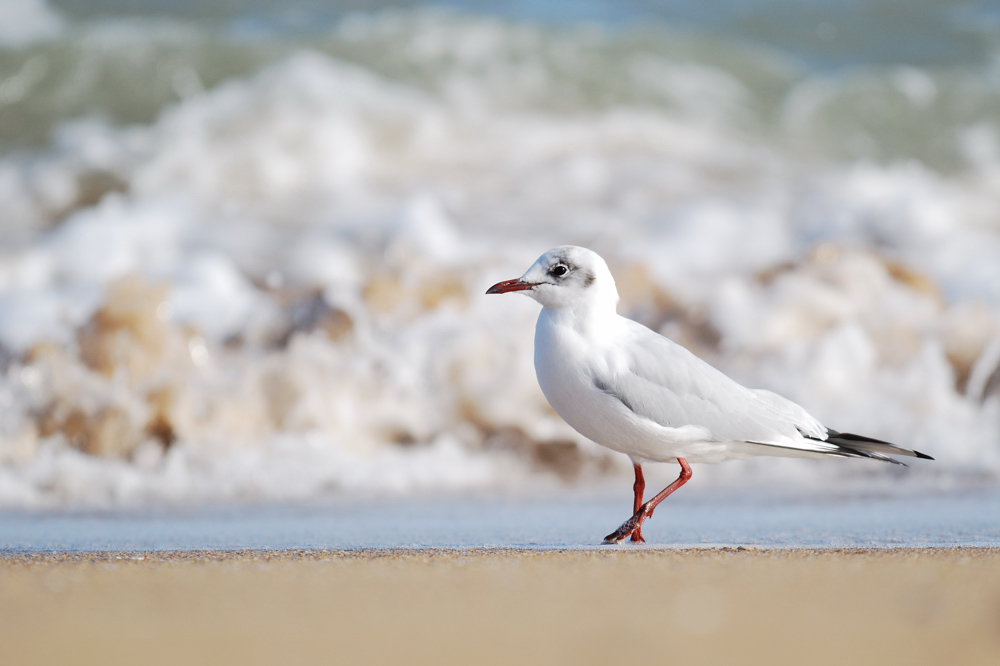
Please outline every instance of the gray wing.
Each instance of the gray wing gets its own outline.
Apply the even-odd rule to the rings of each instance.
[[[595,385],[620,401],[634,413],[665,427],[701,426],[710,432],[712,441],[733,441],[827,455],[873,458],[895,463],[885,453],[928,457],[882,441],[829,430],[797,404],[769,391],[750,389],[742,386],[684,348],[634,322],[629,322],[630,330],[629,342],[619,349],[621,363],[613,364],[605,376],[595,377]]]

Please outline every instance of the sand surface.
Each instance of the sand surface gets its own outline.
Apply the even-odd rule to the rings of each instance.
[[[1000,664],[1000,549],[641,549],[609,547],[575,551],[482,549],[128,552],[52,553],[7,551],[0,559],[0,664],[380,663],[488,664],[513,663],[622,663],[923,664]]]

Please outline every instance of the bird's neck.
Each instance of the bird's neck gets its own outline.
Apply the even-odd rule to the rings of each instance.
[[[590,301],[556,307],[544,307],[541,314],[549,325],[569,328],[586,339],[597,340],[606,336],[618,318],[615,301],[609,300]]]

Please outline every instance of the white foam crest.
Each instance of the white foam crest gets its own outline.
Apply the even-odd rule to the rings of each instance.
[[[180,504],[224,501],[301,500],[338,492],[368,497],[450,493],[487,488],[513,488],[527,479],[528,471],[521,462],[508,456],[475,454],[446,436],[414,453],[388,447],[363,455],[318,435],[307,435],[294,438],[279,438],[266,445],[219,453],[181,445],[164,454],[153,446],[139,451],[132,463],[95,459],[54,441],[40,448],[36,455],[16,468],[0,467],[0,505],[46,507],[73,506],[94,508],[162,503]]]

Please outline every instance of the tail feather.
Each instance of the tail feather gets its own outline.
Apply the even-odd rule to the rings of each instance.
[[[885,455],[873,451],[869,451],[862,449],[855,449],[838,445],[838,449],[828,454],[834,456],[843,457],[872,459],[907,467],[906,463],[900,461]]]
[[[885,441],[849,433],[841,433],[828,428],[827,441],[848,448],[898,455],[934,460],[932,457],[917,451],[906,449]]]
[[[865,458],[905,466],[907,465],[886,454],[894,454],[930,460],[935,460],[926,454],[900,447],[885,441],[827,429],[825,438],[808,436],[799,430],[804,439],[793,443],[787,441],[782,443],[755,441],[746,442],[758,446],[780,449],[787,453],[771,455],[805,456],[813,458],[817,455],[856,458]]]
[[[931,457],[918,451],[906,449],[885,441],[849,433],[841,433],[828,428],[826,442],[837,446],[837,450],[830,454],[835,455],[842,455],[848,457],[864,457],[902,465],[904,464],[884,454],[900,455],[930,460],[935,460]]]

